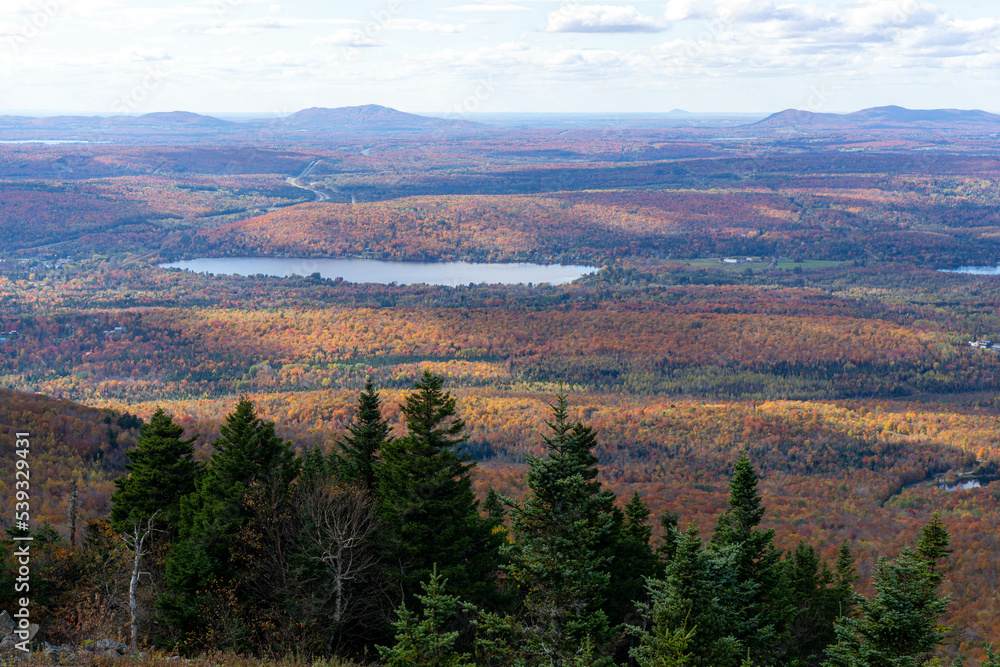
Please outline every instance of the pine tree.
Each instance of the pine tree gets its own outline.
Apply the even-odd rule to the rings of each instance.
[[[610,564],[609,570],[610,576],[608,600],[604,607],[612,625],[636,621],[636,604],[645,600],[645,578],[657,575],[663,566],[651,547],[652,526],[648,523],[650,512],[636,491],[622,511],[614,510],[615,521],[609,553],[606,554]]]
[[[928,563],[929,569],[933,577],[940,581],[939,561],[952,552],[948,548],[950,541],[950,534],[941,520],[938,512],[934,512],[930,521],[921,529],[921,538],[918,544],[917,551]]]
[[[921,555],[905,546],[893,562],[882,555],[877,562],[873,574],[873,583],[876,593],[870,600],[860,595],[857,616],[839,619],[836,626],[837,643],[827,648],[827,659],[823,667],[916,667],[925,663],[930,653],[945,635],[937,620],[946,610],[950,597],[942,597],[937,592],[938,578],[931,572],[929,564]]]
[[[852,615],[855,607],[855,597],[854,584],[858,579],[857,571],[854,565],[848,540],[844,538],[839,549],[834,571],[835,579],[835,589],[834,600],[837,607],[835,615],[847,617]]]
[[[374,493],[377,486],[377,469],[379,462],[377,455],[385,445],[390,442],[391,426],[383,419],[379,394],[375,389],[372,381],[368,379],[362,392],[359,397],[354,421],[348,427],[348,434],[338,444],[339,450],[332,453],[331,464],[337,477],[343,481],[358,484],[361,488]]]
[[[831,572],[825,563],[817,556],[813,547],[800,542],[789,556],[785,563],[783,588],[786,592],[789,603],[794,609],[794,616],[789,626],[788,637],[780,652],[784,657],[782,663],[789,666],[818,664],[826,647],[835,641],[836,637],[834,626],[836,619],[849,609],[854,594],[849,582],[853,580],[844,568],[853,571],[849,551],[846,555],[846,567],[843,552],[838,560],[839,572]]]
[[[170,592],[160,597],[156,604],[169,624],[184,636],[192,636],[212,604],[213,590],[219,597],[232,595],[239,577],[254,575],[244,572],[232,559],[233,539],[256,513],[277,513],[281,508],[246,502],[250,488],[278,490],[275,494],[262,494],[279,503],[288,497],[291,483],[298,473],[299,467],[290,446],[274,433],[274,424],[259,417],[252,402],[242,397],[233,412],[227,415],[207,469],[197,479],[194,492],[184,497],[180,502],[179,540],[172,547],[166,562],[167,582]],[[242,648],[235,643],[227,648]]]
[[[784,641],[788,623],[793,613],[779,586],[782,576],[780,554],[774,547],[774,530],[759,530],[765,509],[757,489],[758,477],[745,450],[736,462],[730,488],[729,508],[718,520],[711,542],[713,548],[735,547],[735,572],[740,588],[734,592],[734,606],[743,610],[735,636],[749,649],[751,659],[758,663],[769,663],[774,658],[771,654],[779,644]]]
[[[147,423],[141,425],[137,447],[128,453],[129,462],[125,466],[129,474],[114,481],[117,488],[112,497],[111,522],[117,532],[126,532],[136,525],[142,525],[159,511],[157,526],[175,536],[179,520],[180,498],[194,491],[199,467],[193,460],[195,436],[185,440],[181,439],[184,429],[173,422],[172,417],[159,407]]]
[[[727,607],[724,601],[726,591],[736,587],[733,568],[736,549],[732,548],[705,550],[697,529],[692,522],[684,534],[673,528],[666,538],[675,544],[673,559],[667,564],[663,579],[650,578],[647,585],[651,602],[642,606],[652,627],[649,632],[639,632],[641,644],[630,653],[640,663],[654,664],[666,641],[675,641],[677,636],[687,636],[684,647],[686,654],[684,664],[693,667],[735,667],[740,661],[743,646],[732,633],[736,627],[735,610]],[[688,630],[693,630],[693,635],[687,637]]]
[[[459,637],[459,631],[447,631],[446,628],[457,612],[468,610],[468,605],[462,604],[457,596],[449,595],[445,592],[446,581],[434,568],[428,582],[421,583],[425,594],[415,596],[421,603],[422,611],[419,616],[402,604],[397,610],[398,620],[393,623],[396,633],[396,644],[392,647],[377,646],[380,656],[387,667],[475,667],[469,655],[458,653],[455,648]]]
[[[431,576],[435,564],[454,592],[477,604],[492,602],[497,594],[495,584],[499,539],[492,531],[497,521],[481,518],[471,484],[471,464],[456,448],[467,439],[462,434],[465,424],[457,415],[456,399],[443,390],[443,378],[425,372],[401,407],[409,430],[405,436],[382,445],[382,464],[377,470],[377,491],[384,519],[393,538],[387,557],[405,603],[420,591],[420,584]]]
[[[491,637],[487,644],[513,662],[522,661],[539,665],[562,665],[591,660],[600,665],[606,652],[610,631],[607,615],[602,607],[607,598],[610,579],[608,556],[601,548],[614,534],[613,493],[602,490],[597,478],[596,459],[592,452],[596,442],[591,428],[569,420],[565,395],[559,395],[553,409],[553,419],[547,423],[552,434],[543,438],[549,453],[548,458],[529,457],[526,480],[530,493],[522,505],[512,505],[510,529],[514,542],[502,549],[510,563],[507,567],[510,580],[520,584],[524,597],[522,613],[516,616],[487,615],[482,623]]]

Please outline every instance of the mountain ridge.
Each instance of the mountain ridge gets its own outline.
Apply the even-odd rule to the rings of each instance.
[[[1000,126],[1000,116],[980,110],[944,109],[910,109],[895,105],[868,108],[845,114],[811,112],[806,110],[788,109],[773,114],[762,120],[744,127],[763,129],[879,129],[933,127],[944,128],[960,126]]]

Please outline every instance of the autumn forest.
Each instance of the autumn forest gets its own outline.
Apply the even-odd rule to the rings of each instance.
[[[39,545],[37,619],[54,645],[104,637],[188,656],[215,649],[271,658],[300,652],[359,664],[662,665],[770,665],[995,664],[1000,633],[1000,351],[973,341],[1000,340],[1000,276],[952,271],[1000,263],[1000,156],[992,133],[972,127],[793,131],[770,127],[651,126],[624,123],[571,129],[490,127],[359,134],[322,131],[250,141],[177,135],[64,144],[0,143],[0,429],[4,507],[14,507],[15,432],[32,433],[33,525]],[[322,276],[312,267],[316,258],[580,264],[600,269],[568,284],[376,284]],[[934,635],[915,662],[851,662],[849,638],[864,635],[895,576],[921,577]],[[377,600],[366,606],[326,588],[309,558],[334,537],[311,533],[337,506],[372,543],[370,568],[358,575]],[[578,500],[576,526],[592,542],[559,547],[592,555],[577,589],[547,570],[540,525],[563,525],[546,502],[559,474]],[[297,257],[303,268],[291,277],[202,274],[159,265],[201,257]],[[126,480],[141,478],[154,439],[177,448],[176,490],[153,509]],[[455,538],[493,549],[454,561],[412,479],[425,473],[448,498]],[[130,608],[128,535],[143,523],[152,531],[136,602]],[[732,615],[733,632],[683,612],[682,596]],[[279,562],[263,544],[287,545],[288,560]],[[208,546],[195,537],[210,528],[225,537]],[[720,579],[728,567],[758,587]],[[216,630],[193,640],[201,614]],[[258,449],[237,457],[252,431]],[[413,658],[436,640],[436,658]],[[13,591],[3,588],[0,603],[13,610]],[[290,605],[307,594],[315,609]],[[1,522],[15,536],[12,511]],[[240,507],[237,522],[222,507]]]

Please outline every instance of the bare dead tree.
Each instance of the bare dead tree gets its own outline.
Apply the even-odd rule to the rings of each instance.
[[[131,640],[131,647],[134,652],[138,649],[137,639],[138,605],[136,594],[139,580],[142,575],[152,576],[150,572],[141,571],[141,563],[144,556],[148,555],[149,550],[146,545],[147,541],[153,533],[159,531],[154,526],[154,519],[161,512],[158,510],[143,523],[133,522],[130,531],[122,534],[121,538],[127,547],[132,553],[132,570],[129,585],[129,603],[131,626],[130,636]]]
[[[332,589],[331,619],[336,626],[341,624],[360,607],[369,607],[372,592],[356,585],[371,578],[378,566],[377,544],[382,532],[373,499],[367,492],[356,487],[327,484],[304,490],[298,508],[303,521],[304,537],[309,544],[314,559],[322,563]]]
[[[76,547],[77,520],[78,508],[78,485],[75,479],[71,482],[71,492],[67,508],[67,517],[69,522],[70,542],[72,547]]]

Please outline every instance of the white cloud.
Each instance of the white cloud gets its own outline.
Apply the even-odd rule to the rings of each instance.
[[[464,32],[467,27],[463,24],[455,24],[435,22],[417,19],[413,19],[397,18],[386,24],[385,29],[390,30],[415,31],[421,33],[434,33],[455,34]]]
[[[513,12],[530,11],[529,8],[522,5],[512,4],[488,4],[467,4],[448,7],[446,9],[459,12]]]
[[[361,48],[382,46],[382,44],[362,30],[345,28],[336,31],[330,35],[314,39],[312,43],[313,47],[322,46],[339,46]]]
[[[289,29],[297,27],[300,23],[293,20],[273,17],[265,17],[256,19],[242,20],[218,21],[210,24],[196,23],[185,23],[177,26],[178,32],[211,35],[225,35],[252,34],[266,30]]]
[[[643,15],[633,6],[594,5],[584,5],[570,4],[553,11],[548,18],[547,32],[609,33],[658,32],[666,28],[665,24]]]

